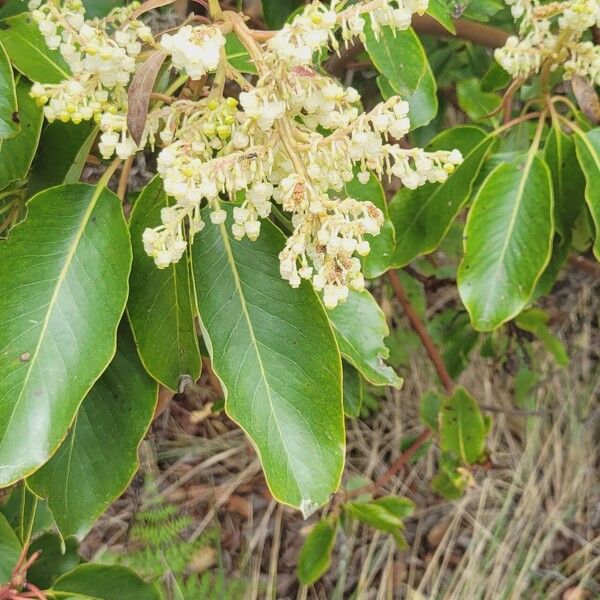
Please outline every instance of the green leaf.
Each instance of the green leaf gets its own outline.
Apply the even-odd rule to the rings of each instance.
[[[17,114],[21,124],[20,132],[15,136],[0,142],[0,190],[5,188],[12,182],[25,180],[37,149],[43,118],[42,109],[36,105],[34,101],[29,95],[29,83],[23,77],[16,86],[19,109]]]
[[[380,232],[377,236],[368,235],[364,236],[371,246],[371,252],[362,259],[363,272],[365,276],[370,279],[378,277],[385,273],[389,268],[395,245],[395,232],[394,227],[389,218],[385,193],[379,179],[371,172],[368,182],[362,185],[356,176],[344,186],[346,193],[353,198],[360,201],[369,201],[382,211],[385,219]]]
[[[463,462],[468,465],[476,463],[485,455],[485,442],[487,427],[482,414],[476,401],[464,388],[458,387],[452,396],[446,397],[442,403],[441,409],[439,439],[441,449],[447,452],[451,452]]]
[[[575,138],[576,150],[580,165],[586,179],[585,198],[594,222],[596,233],[596,237],[593,248],[595,256],[600,260],[600,187],[599,183],[600,179],[600,128],[596,128],[586,133],[582,132],[575,132]]]
[[[321,578],[324,573],[328,570],[331,560],[331,553],[335,544],[337,529],[337,520],[333,525],[327,521],[319,521],[310,531],[301,549],[298,561],[297,570],[298,578],[303,585],[311,585]]]
[[[225,36],[226,40],[225,48],[227,59],[232,67],[243,73],[255,74],[257,73],[256,68],[251,59],[245,47],[235,33],[230,33]]]
[[[344,359],[342,366],[343,366],[343,395],[344,411],[347,416],[354,418],[359,418],[364,396],[364,389],[361,376],[357,369]]]
[[[396,93],[404,97],[412,94],[418,87],[421,80],[427,72],[427,59],[420,41],[412,29],[396,31],[387,26],[381,28],[377,37],[372,30],[369,17],[367,18],[365,27],[366,47],[368,53],[378,71],[385,76]]]
[[[441,471],[432,479],[431,486],[432,490],[448,500],[454,500],[458,499],[463,495],[468,483],[468,479],[463,473],[456,471],[449,473],[445,471]]]
[[[410,516],[414,513],[415,505],[410,499],[404,497],[394,496],[386,496],[376,499],[374,502],[375,505],[383,507],[386,511],[400,519],[402,519]]]
[[[127,325],[124,321],[119,329],[117,351],[113,360],[83,401],[71,430],[55,455],[28,480],[29,487],[40,497],[46,498],[63,538],[74,536],[82,538],[105,510],[126,488],[137,469],[137,449],[151,422],[156,404],[158,389],[139,361],[133,340]]]
[[[457,82],[457,96],[460,107],[472,120],[478,120],[487,117],[499,108],[502,100],[498,94],[482,91],[480,85],[480,80],[473,78]]]
[[[554,123],[546,139],[544,150],[544,158],[549,167],[553,182],[554,190],[554,216],[556,229],[563,239],[570,237],[573,226],[583,206],[584,200],[585,179],[578,162],[574,142],[571,137],[564,134],[559,123]]]
[[[0,513],[0,586],[9,582],[12,572],[18,561],[21,550],[21,544],[17,536],[9,524],[4,515]]]
[[[0,243],[0,263],[3,267],[0,276],[0,463],[0,485],[8,485],[33,472],[49,459],[64,438],[84,397],[114,355],[117,326],[124,310],[128,287],[127,283],[131,262],[130,241],[119,198],[104,187],[81,184],[72,184],[53,188],[40,193],[28,202],[28,217],[12,230],[8,240]]]
[[[46,188],[65,183],[77,183],[81,176],[87,158],[98,133],[97,127],[91,123],[72,124],[55,121],[43,129],[39,146],[32,168],[27,192],[31,196]]]
[[[27,539],[29,527],[33,536],[41,532],[49,531],[55,527],[55,522],[46,502],[38,499],[27,487],[25,481],[23,481],[13,488],[12,492],[7,502],[1,507],[1,511],[4,515],[22,543]]]
[[[197,380],[201,369],[200,352],[195,328],[194,313],[195,309],[192,302],[192,286],[188,253],[177,264],[159,270],[144,250],[142,235],[146,227],[153,227],[160,223],[160,210],[174,202],[165,194],[161,177],[156,176],[142,191],[135,203],[130,220],[130,229],[133,252],[133,263],[130,281],[130,292],[127,310],[140,356],[145,367],[152,376],[166,387],[176,391],[180,376],[186,374]]]
[[[483,183],[474,201],[468,217],[465,229],[465,254],[458,271],[458,285],[460,295],[468,311],[475,329],[482,331],[493,330],[514,317],[525,308],[532,295],[538,280],[549,262],[553,236],[553,189],[549,170],[544,161],[530,152],[524,161],[516,163],[502,163],[493,170]]]
[[[387,508],[385,504],[374,502],[351,502],[346,507],[349,515],[361,522],[371,526],[379,530],[390,534],[395,538],[398,545],[402,547],[406,545],[403,535],[404,524],[401,518]]]
[[[421,396],[419,408],[421,421],[432,430],[437,432],[439,428],[439,415],[443,399],[441,395],[433,391],[429,391]]]
[[[448,131],[448,136],[437,136],[439,140],[447,139],[446,149],[461,148],[456,139],[462,139],[465,144],[470,144],[475,139],[480,139],[479,143],[469,152],[465,154],[464,160],[443,184],[426,184],[414,190],[401,189],[390,202],[389,208],[390,216],[396,231],[396,249],[394,255],[394,266],[398,267],[406,265],[418,256],[429,253],[436,249],[445,237],[452,223],[462,207],[470,197],[476,177],[495,141],[492,136],[487,136],[478,128],[467,126]],[[452,139],[449,138],[450,131],[453,131]]]
[[[86,15],[86,19],[90,19],[105,16],[115,8],[124,6],[128,3],[124,0],[82,0],[85,7]]]
[[[63,541],[57,533],[45,533],[33,541],[27,554],[31,556],[35,551],[41,551],[40,555],[29,569],[27,573],[27,580],[41,589],[48,589],[57,577],[75,568],[82,561],[78,553],[78,542],[73,537]]]
[[[361,292],[350,291],[347,301],[327,313],[334,330],[342,355],[370,382],[375,385],[388,385],[398,388],[402,386],[402,380],[384,361],[389,355],[389,351],[384,342],[384,338],[389,335],[389,329],[383,312],[371,294],[366,291]]]
[[[28,0],[7,0],[0,9],[0,20],[4,20],[9,17],[25,12],[29,12]]]
[[[17,100],[12,67],[8,56],[3,46],[0,43],[0,141],[15,136],[20,130],[20,122],[17,113]]]
[[[442,25],[447,30],[451,33],[456,34],[456,29],[452,17],[452,8],[447,0],[429,0],[429,5],[427,11],[427,13]]]
[[[506,71],[494,60],[490,65],[487,71],[481,80],[481,90],[485,92],[493,92],[505,89],[512,81],[512,76]]]
[[[80,600],[161,600],[161,595],[156,585],[152,583],[147,583],[132,571],[122,566],[113,565],[83,564],[68,573],[59,577],[48,594],[50,597],[63,598],[69,593],[69,598]]]
[[[301,4],[301,0],[262,0],[264,17],[267,24],[271,29],[280,29],[285,23],[291,13]]]
[[[552,332],[548,324],[549,319],[546,312],[537,308],[532,308],[518,315],[515,324],[521,329],[531,333],[539,339],[547,350],[551,353],[558,364],[566,367],[569,363],[569,357],[563,344]]]
[[[47,46],[37,24],[28,13],[22,13],[4,20],[0,29],[0,42],[4,47],[14,66],[29,79],[36,82],[54,84],[70,77],[69,67],[58,50],[50,50]]]
[[[231,234],[232,206],[224,203],[229,218],[225,224],[213,225],[206,214],[207,226],[195,238],[193,246],[193,272],[203,336],[210,353],[215,373],[222,383],[226,398],[226,411],[249,435],[257,448],[271,492],[278,500],[301,509],[306,516],[328,501],[330,494],[338,488],[343,467],[344,445],[341,362],[333,334],[323,307],[309,283],[305,282],[296,290],[280,277],[278,254],[284,246],[284,237],[272,223],[264,220],[258,241],[236,241]]]

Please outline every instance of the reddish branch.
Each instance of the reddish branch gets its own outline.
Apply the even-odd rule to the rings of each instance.
[[[388,275],[396,296],[402,307],[413,329],[420,339],[427,352],[430,359],[435,368],[439,378],[446,391],[449,395],[453,393],[454,383],[448,372],[441,356],[436,346],[425,327],[416,311],[410,302],[397,274],[394,270],[389,270]]]
[[[47,596],[41,590],[31,583],[27,582],[27,573],[32,564],[36,561],[41,552],[37,550],[27,559],[28,545],[26,544],[23,548],[11,575],[10,581],[4,585],[0,586],[0,600],[18,600],[36,598],[39,600],[47,600]]]

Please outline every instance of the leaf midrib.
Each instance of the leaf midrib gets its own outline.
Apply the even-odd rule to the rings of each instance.
[[[0,440],[1,445],[10,429],[11,423],[22,400],[24,391],[28,383],[43,341],[46,335],[51,316],[57,303],[58,296],[66,279],[67,274],[75,255],[97,201],[104,188],[99,185],[95,189],[88,206],[82,218],[74,240],[68,252],[63,266],[56,281],[52,295],[48,304],[46,313],[36,346],[28,364],[25,377],[22,382],[20,391],[14,404],[9,418],[6,424],[5,433]]]
[[[270,386],[265,368],[258,346],[258,341],[256,337],[248,309],[241,282],[236,266],[236,262],[226,228],[225,223],[219,224],[219,231],[222,238],[228,263],[234,279],[234,283],[239,297],[243,315],[246,321],[251,340],[251,344],[255,351],[262,379],[265,383],[271,414],[272,414],[287,458],[288,465],[292,465],[291,455],[285,442],[285,438],[279,424],[274,407]],[[299,482],[295,477],[293,469],[288,469],[288,473],[292,475],[296,483],[297,490],[301,497],[303,496]],[[262,453],[257,443],[257,449],[260,455]]]

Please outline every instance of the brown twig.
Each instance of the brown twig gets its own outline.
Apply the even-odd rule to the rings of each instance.
[[[134,155],[125,160],[123,164],[122,169],[119,180],[117,192],[117,196],[123,201],[125,198],[130,173],[134,158]]]
[[[435,344],[426,329],[419,316],[410,302],[397,274],[394,270],[389,270],[388,277],[394,290],[396,297],[402,306],[405,313],[410,322],[411,326],[422,342],[445,390],[449,395],[453,393],[454,387],[454,383],[448,372],[441,356]]]

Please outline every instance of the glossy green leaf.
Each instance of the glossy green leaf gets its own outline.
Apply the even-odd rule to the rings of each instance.
[[[115,565],[83,564],[68,573],[59,577],[48,594],[52,598],[58,599],[68,597],[74,600],[161,600],[161,595],[156,584],[146,582],[131,570],[124,567]]]
[[[126,488],[137,469],[137,449],[151,422],[154,412],[158,391],[156,383],[147,375],[139,360],[129,328],[125,322],[119,328],[117,350],[113,360],[83,401],[69,433],[59,449],[49,461],[28,479],[28,485],[38,496],[46,498],[63,538],[74,536],[81,538],[86,534],[97,519]]]
[[[504,163],[497,166],[482,184],[469,214],[465,230],[465,254],[458,271],[458,282],[459,292],[471,318],[474,327],[482,332],[495,329],[518,314],[529,302],[538,280],[549,262],[553,236],[553,190],[550,172],[543,160],[531,153],[524,161],[512,164]]]
[[[21,126],[20,130],[16,136],[0,141],[0,190],[5,188],[12,182],[25,180],[34,157],[38,145],[43,118],[42,109],[36,105],[34,101],[29,95],[30,84],[22,77],[17,85],[18,111],[18,116]]]
[[[176,391],[181,374],[189,375],[194,380],[199,377],[201,366],[200,355],[195,327],[192,285],[189,264],[187,255],[176,264],[164,269],[158,269],[153,260],[144,250],[142,236],[145,228],[159,225],[161,209],[173,203],[173,199],[165,194],[161,177],[156,176],[143,190],[136,201],[130,219],[130,229],[133,252],[133,261],[127,310],[140,356],[148,372],[163,385]]]
[[[281,28],[288,18],[291,13],[301,4],[301,0],[262,0],[263,10],[266,23],[272,29],[277,29]]]
[[[385,221],[378,236],[366,235],[365,239],[370,243],[371,249],[369,254],[362,259],[363,270],[364,276],[369,279],[379,277],[389,269],[395,246],[395,231],[389,217],[385,193],[379,180],[372,172],[367,183],[363,184],[355,177],[345,185],[345,190],[350,197],[360,201],[369,201],[382,211]]]
[[[4,515],[0,513],[0,587],[9,581],[13,570],[18,561],[21,550],[21,544],[17,536],[9,524]]]
[[[408,116],[411,130],[426,126],[436,117],[439,106],[436,81],[432,69],[427,62],[426,70],[417,87],[413,93],[402,98],[409,103],[409,112]],[[383,75],[379,75],[376,80],[383,98],[387,99],[396,94],[388,79]]]
[[[418,256],[432,252],[441,243],[461,208],[470,198],[474,182],[483,163],[494,143],[494,138],[486,135],[479,128],[465,126],[454,130],[452,137],[439,135],[438,140],[447,140],[446,149],[461,148],[457,142],[460,138],[466,146],[476,139],[480,140],[471,151],[465,154],[463,163],[441,184],[426,184],[414,190],[401,189],[390,202],[389,208],[390,216],[396,231],[396,248],[393,262],[396,267],[404,266]]]
[[[600,127],[585,133],[576,132],[575,136],[576,150],[580,165],[586,180],[585,199],[593,219],[596,231],[596,236],[593,249],[597,258],[600,259],[600,187],[599,183],[600,179]]]
[[[228,61],[232,67],[243,73],[248,73],[253,74],[257,73],[256,68],[251,59],[245,47],[235,33],[230,33],[225,36],[226,40],[225,49]]]
[[[563,239],[570,236],[574,223],[581,211],[584,201],[585,180],[577,159],[574,141],[571,136],[567,136],[562,130],[560,124],[554,123],[545,141],[544,158],[549,167],[553,182],[554,190],[554,216],[556,229]]]
[[[317,581],[328,570],[331,560],[331,553],[335,544],[337,529],[337,521],[334,525],[326,521],[320,521],[314,525],[309,533],[303,545],[299,555],[297,570],[298,578],[303,585],[311,585]]]
[[[394,91],[402,96],[411,95],[418,87],[421,80],[427,72],[427,59],[420,41],[412,29],[396,31],[387,26],[381,28],[376,38],[367,17],[365,29],[366,41],[365,45],[369,55],[378,71],[386,77]]]
[[[37,154],[32,167],[27,191],[30,196],[46,188],[65,183],[77,183],[81,176],[87,158],[98,133],[97,127],[91,123],[72,124],[55,121],[43,129]]]
[[[57,533],[46,533],[34,539],[27,554],[31,556],[36,550],[42,552],[27,572],[27,580],[41,589],[47,589],[51,586],[55,579],[73,569],[82,562],[78,552],[79,543],[73,537],[63,541]]]
[[[370,382],[375,385],[388,385],[400,388],[403,380],[384,362],[389,355],[389,351],[384,342],[384,338],[389,335],[389,329],[383,312],[371,294],[367,291],[360,292],[350,291],[347,301],[328,312],[329,318],[334,329],[341,353]]]
[[[441,405],[439,435],[441,449],[447,452],[451,452],[464,463],[468,465],[473,464],[480,460],[485,455],[485,440],[488,429],[482,414],[476,401],[464,388],[458,387],[453,395],[444,399]]]
[[[12,67],[8,56],[3,46],[0,43],[0,141],[15,136],[20,130],[20,123],[17,112],[17,100]]]
[[[457,82],[457,96],[459,104],[462,109],[471,119],[476,120],[482,119],[489,116],[497,110],[501,103],[501,97],[497,94],[489,92],[482,92],[480,85],[480,80],[473,78]]]
[[[12,230],[9,239],[0,243],[0,339],[0,485],[7,485],[30,474],[49,459],[64,438],[85,395],[110,361],[115,351],[116,330],[125,306],[128,288],[127,282],[131,263],[130,241],[119,198],[103,187],[80,184],[72,184],[52,188],[37,195],[28,202],[28,217]]]
[[[344,411],[347,416],[354,418],[359,417],[364,397],[364,389],[361,376],[357,369],[344,359],[343,364],[343,397]]]
[[[226,411],[248,434],[256,446],[272,493],[280,501],[300,508],[306,516],[326,502],[339,485],[344,459],[344,434],[341,363],[337,347],[323,307],[309,283],[305,282],[296,290],[280,277],[278,255],[284,245],[284,237],[270,221],[264,221],[257,241],[236,241],[231,234],[232,206],[225,204],[229,220],[223,225],[213,225],[206,214],[206,227],[195,237],[192,256],[198,306],[204,338],[210,353],[214,370],[221,382],[226,396]]]
[[[30,80],[42,83],[58,83],[70,76],[70,70],[59,50],[50,50],[47,46],[37,24],[28,13],[22,13],[4,20],[0,29],[0,42],[6,50],[14,66]]]

